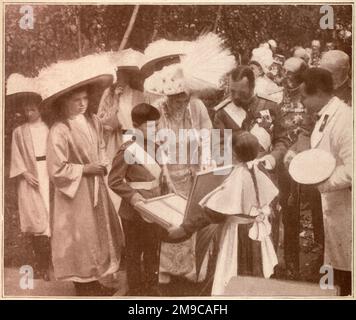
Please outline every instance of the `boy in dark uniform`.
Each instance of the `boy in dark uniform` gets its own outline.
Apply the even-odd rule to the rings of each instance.
[[[144,145],[139,141],[131,140],[123,144],[114,158],[108,179],[109,187],[123,199],[119,210],[119,214],[121,218],[125,235],[126,245],[127,278],[129,290],[127,295],[158,295],[158,276],[159,262],[160,234],[162,230],[158,225],[149,222],[143,219],[138,211],[135,210],[135,205],[141,201],[145,201],[145,199],[156,197],[162,195],[162,170],[160,166],[156,161],[155,155],[148,155],[147,148],[147,129],[149,121],[156,122],[160,117],[158,110],[149,104],[141,103],[133,108],[131,114],[134,127],[142,132],[144,139]],[[151,162],[145,161],[148,157],[151,157]]]

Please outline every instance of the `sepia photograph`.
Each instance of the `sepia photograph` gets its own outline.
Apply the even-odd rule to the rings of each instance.
[[[353,210],[353,22],[354,6],[352,1],[315,3],[163,2],[109,3],[104,1],[95,2],[2,2],[2,200],[1,299],[33,299],[76,298],[126,299],[219,298],[230,299],[287,298],[354,299]],[[198,312],[193,303],[188,310]],[[133,309],[131,314],[140,314],[140,310]]]

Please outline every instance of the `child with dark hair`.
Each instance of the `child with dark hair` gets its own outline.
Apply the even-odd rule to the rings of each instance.
[[[122,145],[114,158],[108,180],[111,190],[122,198],[122,202],[119,211],[123,226],[126,242],[126,254],[128,289],[127,295],[140,296],[154,296],[159,295],[158,286],[159,255],[160,249],[160,229],[158,225],[149,222],[143,219],[140,214],[135,208],[138,203],[150,198],[156,197],[162,195],[163,175],[162,167],[157,163],[155,155],[150,154],[147,145],[149,137],[147,133],[148,125],[153,124],[157,125],[157,121],[160,117],[159,111],[150,104],[142,103],[135,106],[131,113],[131,118],[137,134],[142,133],[144,142],[139,139],[133,139],[127,142]],[[126,159],[134,160],[132,162]]]
[[[180,227],[169,229],[169,236],[172,240],[186,237],[211,224],[220,224],[221,235],[219,239],[219,251],[217,257],[212,290],[212,295],[222,295],[229,280],[239,274],[269,277],[274,273],[273,268],[278,262],[270,236],[271,226],[269,219],[271,212],[271,204],[278,194],[278,190],[266,174],[261,171],[254,160],[258,155],[260,146],[256,137],[245,131],[233,132],[232,139],[232,146],[234,155],[237,162],[229,177],[216,189],[207,195],[201,200],[200,205],[204,208],[205,214],[194,220],[186,220]],[[240,242],[248,247],[241,247]],[[249,237],[248,241],[241,237]]]

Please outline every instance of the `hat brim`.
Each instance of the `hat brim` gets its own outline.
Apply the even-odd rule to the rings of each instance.
[[[92,86],[96,89],[102,94],[106,88],[113,84],[113,76],[109,74],[103,74],[80,82],[76,84],[66,88],[48,97],[41,102],[41,106],[45,107],[46,108],[51,108],[54,102],[58,99],[62,97],[66,94],[72,91],[81,87],[88,86],[88,85]]]
[[[140,68],[137,66],[117,66],[116,68],[116,72],[121,71],[135,72],[140,73]]]
[[[42,101],[41,95],[37,93],[33,92],[17,92],[19,93],[15,93],[8,95],[5,96],[5,101],[6,105],[10,105],[14,107],[16,107],[23,106],[26,101],[37,100],[40,102]]]
[[[141,67],[141,72],[144,78],[146,78],[153,74],[156,70],[156,66],[157,64],[166,60],[168,62],[172,62],[166,65],[169,65],[177,62],[176,59],[183,55],[181,54],[170,54],[172,55],[168,55],[150,60],[145,62]]]
[[[330,177],[335,168],[336,164],[336,160],[330,153],[320,149],[311,149],[302,152],[296,155],[291,162],[289,168],[289,172],[292,178],[297,182],[301,184],[315,184],[320,183],[324,181]],[[315,161],[318,161],[318,166],[315,166]]]
[[[139,91],[143,91],[142,76],[142,74],[140,68],[137,66],[118,66],[116,70],[117,73],[121,71],[125,71],[124,72],[129,74],[129,84],[131,88]]]

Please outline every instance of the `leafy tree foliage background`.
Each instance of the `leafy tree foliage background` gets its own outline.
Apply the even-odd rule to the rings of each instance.
[[[264,6],[238,5],[206,6],[202,5],[158,6],[141,5],[134,27],[127,46],[143,51],[149,42],[156,39],[163,38],[179,40],[187,40],[194,39],[203,32],[214,30],[226,38],[228,44],[236,55],[240,54],[246,56],[260,43],[272,38],[280,44],[282,52],[296,45],[310,46],[311,40],[316,38],[325,41],[333,39],[337,42],[339,47],[346,48],[351,45],[351,39],[345,40],[340,36],[340,31],[345,30],[351,30],[352,12],[351,6],[334,5],[335,23],[342,27],[338,30],[320,30],[319,22],[321,17],[320,6],[283,5]],[[5,14],[6,76],[13,72],[20,72],[29,76],[34,76],[38,71],[43,66],[61,59],[70,59],[94,52],[118,49],[133,9],[131,5],[107,5],[103,6],[89,5],[84,6],[66,5],[34,5],[34,28],[30,30],[22,30],[18,24],[22,16],[20,12],[20,5],[7,5]]]

